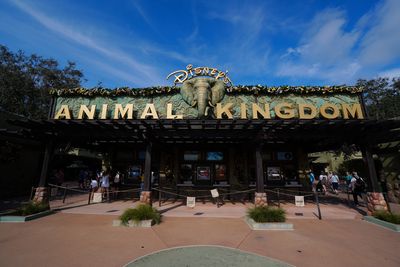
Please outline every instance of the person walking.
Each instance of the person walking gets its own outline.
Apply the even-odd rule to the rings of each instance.
[[[333,171],[331,178],[331,183],[334,194],[338,194],[339,180],[339,179],[338,175],[334,172]]]
[[[357,207],[359,204],[358,199],[358,195],[361,199],[362,197],[362,193],[364,192],[365,188],[365,184],[364,180],[360,177],[358,176],[357,172],[353,172],[353,177],[350,184],[353,196],[354,203]]]

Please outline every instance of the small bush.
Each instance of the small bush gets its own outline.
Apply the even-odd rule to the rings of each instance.
[[[152,220],[152,224],[159,224],[161,221],[161,216],[159,212],[154,208],[149,205],[141,204],[135,208],[131,208],[124,211],[124,212],[120,217],[122,224],[127,225],[130,220],[136,221],[136,222],[144,220]]]
[[[22,207],[17,211],[17,213],[23,216],[26,216],[42,212],[50,209],[49,205],[46,203],[42,203],[32,202],[32,201]]]
[[[261,207],[250,208],[247,212],[248,216],[256,222],[258,223],[273,222],[285,222],[286,220],[286,215],[284,210],[280,208],[273,208],[266,206],[259,206]]]
[[[396,224],[400,224],[400,215],[398,214],[393,214],[389,212],[385,211],[377,211],[372,214],[375,218],[392,223]]]

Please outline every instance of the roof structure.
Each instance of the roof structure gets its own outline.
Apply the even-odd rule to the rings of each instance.
[[[305,147],[309,148],[309,152],[336,149],[345,143],[350,144],[376,144],[400,139],[400,120],[322,120],[318,119],[312,120],[241,120],[237,119],[231,120],[204,120],[198,119],[176,120],[32,120],[26,119],[24,120],[14,120],[10,122],[24,128],[19,134],[31,138],[43,140],[54,138],[61,142],[73,142],[77,144],[106,143],[133,143],[140,144],[149,141],[163,144],[186,143],[213,143],[217,144],[234,143],[295,144],[301,142]]]

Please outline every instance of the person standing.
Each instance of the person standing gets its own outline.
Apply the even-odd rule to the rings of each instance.
[[[350,183],[353,177],[352,176],[350,173],[350,172],[347,171],[346,174],[345,178],[347,186],[349,187],[350,185]]]
[[[314,185],[315,177],[315,176],[310,168],[308,171],[308,174],[311,187],[312,186]]]
[[[102,193],[106,193],[106,197],[108,202],[110,201],[109,194],[110,181],[109,180],[109,173],[107,169],[103,174],[101,178],[101,183]]]
[[[114,196],[115,200],[117,197],[120,184],[120,173],[121,172],[117,171],[114,177],[113,184],[113,188]]]
[[[90,193],[91,191],[90,196],[90,200],[92,200],[95,192],[97,192],[98,188],[98,182],[95,176],[93,176],[91,180],[90,187],[91,189]]]
[[[319,180],[322,185],[324,195],[325,194],[326,194],[327,189],[326,191],[327,175],[323,172],[325,171],[321,171],[321,173],[319,177]]]

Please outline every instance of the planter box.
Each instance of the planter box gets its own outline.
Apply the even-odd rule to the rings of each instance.
[[[152,220],[144,220],[136,222],[131,220],[131,221],[128,222],[128,225],[126,225],[122,224],[121,220],[113,220],[113,226],[119,226],[136,227],[141,227],[148,228],[152,226]]]
[[[377,225],[384,227],[397,232],[400,232],[400,225],[395,224],[378,219],[372,216],[364,216],[364,220]]]
[[[0,216],[0,222],[24,222],[32,220],[46,216],[51,214],[55,212],[51,210],[47,210],[42,212],[26,216],[11,215],[4,215]]]
[[[294,230],[293,224],[289,223],[273,223],[275,222],[267,223],[258,223],[256,222],[252,219],[246,216],[245,219],[246,222],[252,230]]]

